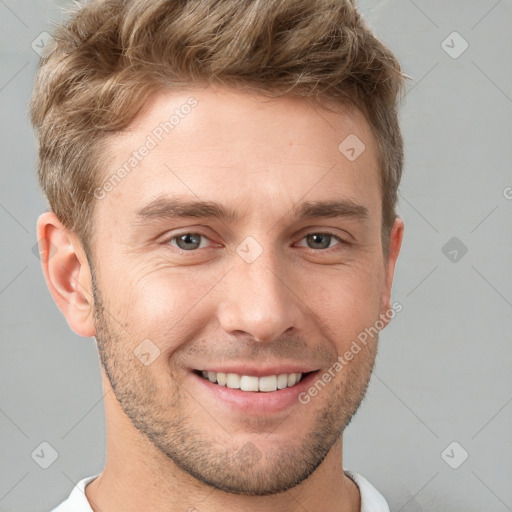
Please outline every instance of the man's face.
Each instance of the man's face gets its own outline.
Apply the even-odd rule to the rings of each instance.
[[[209,485],[234,493],[265,494],[286,490],[307,478],[322,462],[359,406],[370,378],[378,339],[369,339],[360,352],[305,404],[300,398],[327,372],[364,329],[374,325],[388,307],[391,272],[381,248],[381,198],[375,141],[362,115],[354,111],[342,114],[316,109],[302,99],[264,100],[226,89],[210,88],[202,91],[168,92],[156,95],[128,130],[110,140],[111,156],[103,176],[110,177],[143,145],[151,147],[144,158],[95,205],[94,283],[96,336],[104,369],[123,411],[138,430],[179,467]],[[222,217],[210,215],[215,208],[204,209],[202,216],[182,216],[187,202],[209,202],[234,215]],[[169,133],[156,128],[192,96],[197,102]],[[356,136],[366,147],[357,158],[338,147],[347,136]]]

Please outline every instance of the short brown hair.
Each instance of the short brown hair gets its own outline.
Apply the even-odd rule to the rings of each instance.
[[[93,233],[94,190],[101,182],[104,171],[101,163],[107,148],[108,135],[126,128],[152,94],[159,90],[215,83],[251,89],[275,97],[286,94],[314,99],[324,106],[331,100],[335,104],[356,106],[365,116],[378,143],[382,198],[382,243],[387,253],[390,231],[396,216],[395,208],[403,164],[403,143],[398,121],[398,107],[405,79],[398,62],[389,49],[376,39],[351,0],[94,0],[76,7],[68,20],[57,28],[53,35],[57,45],[51,54],[41,59],[30,104],[31,119],[39,139],[38,179],[52,210],[68,230],[76,233],[87,251],[91,248]]]

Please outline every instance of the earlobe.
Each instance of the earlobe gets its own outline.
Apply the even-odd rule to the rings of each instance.
[[[395,267],[400,250],[404,231],[404,223],[401,218],[397,217],[392,228],[390,235],[389,246],[387,258],[384,263],[385,274],[384,279],[384,285],[381,297],[381,319],[387,324],[389,321],[389,317],[391,306],[390,302],[391,298],[391,292]]]
[[[71,329],[76,333],[85,337],[90,337],[95,335],[94,324],[92,286],[90,268],[83,248],[77,237],[66,229],[53,212],[44,212],[37,221],[37,233],[43,273],[50,292],[55,302],[65,317]]]

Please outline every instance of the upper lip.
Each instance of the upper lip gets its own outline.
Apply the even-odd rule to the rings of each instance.
[[[209,365],[206,367],[198,368],[194,368],[194,370],[199,371],[222,373],[231,373],[241,375],[262,377],[267,376],[284,374],[299,373],[303,374],[318,370],[318,368],[315,368],[308,365],[286,364],[270,366],[265,367],[250,365],[236,365],[231,366],[225,365],[221,365],[217,366],[213,365]]]

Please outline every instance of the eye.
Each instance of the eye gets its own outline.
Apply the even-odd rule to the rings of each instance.
[[[191,252],[208,247],[210,240],[206,235],[196,232],[185,232],[180,234],[175,235],[164,242],[165,244],[169,244],[179,250]],[[300,240],[306,240],[307,247],[311,249],[325,250],[330,249],[336,245],[349,245],[349,243],[333,233],[325,232],[318,232],[314,233],[309,233]],[[337,241],[339,244],[332,244]],[[305,245],[298,245],[303,247]]]
[[[308,246],[313,249],[328,249],[332,247],[330,242],[337,240],[341,246],[341,244],[348,244],[348,243],[336,235],[326,232],[320,232],[316,233],[311,233],[305,236],[302,240],[306,240],[307,243],[311,245]]]
[[[186,251],[192,251],[203,248],[206,246],[203,242],[206,240],[210,240],[206,236],[200,233],[187,232],[172,237],[166,242],[177,248]],[[176,241],[176,245],[174,245],[173,241]]]

